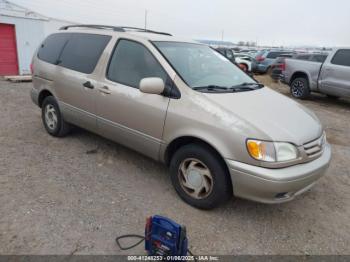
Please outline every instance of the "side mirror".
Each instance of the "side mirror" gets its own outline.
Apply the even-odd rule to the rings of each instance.
[[[149,94],[157,94],[159,95],[163,93],[165,88],[165,86],[164,81],[160,78],[154,77],[150,77],[148,78],[144,78],[140,81],[139,88],[141,92]]]

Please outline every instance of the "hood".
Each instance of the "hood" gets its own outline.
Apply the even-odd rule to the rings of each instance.
[[[214,103],[229,114],[233,114],[235,117],[240,119],[253,128],[260,131],[263,134],[256,134],[256,139],[268,139],[273,141],[290,142],[299,146],[303,144],[311,141],[321,136],[323,128],[316,115],[305,107],[289,98],[274,91],[269,88],[265,87],[257,90],[235,93],[203,93],[207,99]]]

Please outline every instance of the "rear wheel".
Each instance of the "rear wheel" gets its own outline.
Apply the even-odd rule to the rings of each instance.
[[[44,100],[42,104],[42,118],[43,124],[47,132],[51,135],[57,137],[62,137],[66,135],[70,130],[70,125],[66,122],[63,119],[56,100],[53,96],[49,96],[44,99]]]
[[[170,170],[172,183],[179,196],[187,203],[195,207],[203,209],[212,209],[225,202],[232,196],[232,184],[227,170],[222,161],[215,151],[205,145],[193,144],[182,146],[174,155],[170,164]]]
[[[300,99],[305,99],[309,97],[310,93],[309,85],[307,79],[302,77],[300,78],[295,78],[292,82],[290,86],[290,90],[293,97]]]

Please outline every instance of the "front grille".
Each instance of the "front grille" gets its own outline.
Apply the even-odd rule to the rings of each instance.
[[[315,158],[322,154],[324,148],[325,142],[325,136],[324,134],[319,138],[317,139],[307,143],[303,145],[306,155],[310,158]]]

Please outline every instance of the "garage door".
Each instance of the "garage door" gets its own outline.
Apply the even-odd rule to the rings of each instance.
[[[16,45],[15,29],[14,25],[4,24],[0,24],[0,75],[18,75],[18,65]]]

